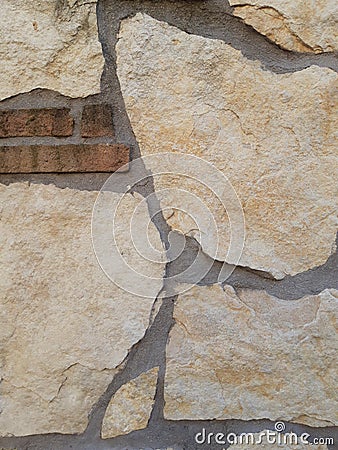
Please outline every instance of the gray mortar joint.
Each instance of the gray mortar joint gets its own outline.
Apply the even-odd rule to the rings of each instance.
[[[166,297],[162,298],[158,298],[162,303],[158,313],[142,340],[133,346],[110,385],[91,411],[87,430],[81,435],[44,434],[32,436],[0,438],[0,448],[23,450],[55,450],[162,449],[168,446],[176,450],[191,450],[202,447],[194,444],[194,435],[204,427],[212,432],[236,433],[253,432],[274,428],[274,422],[266,420],[182,421],[170,421],[163,418],[164,399],[165,351],[168,335],[174,322],[173,313],[175,297]],[[231,14],[232,9],[225,0],[183,0],[179,1],[123,0],[99,0],[97,8],[99,35],[106,63],[101,82],[101,94],[96,98],[104,102],[110,102],[113,106],[117,141],[132,146],[132,160],[140,156],[140,151],[128,118],[116,73],[115,45],[121,20],[141,12],[168,23],[188,33],[221,40],[240,50],[247,59],[260,61],[264,69],[279,73],[297,72],[313,64],[338,71],[338,63],[334,54],[311,55],[285,51],[272,43]],[[155,366],[160,367],[154,408],[147,428],[117,438],[104,440],[100,438],[101,424],[108,404],[112,396],[122,385]],[[329,287],[338,288],[337,252],[322,266],[280,281],[268,279],[266,273],[254,271],[248,268],[238,267],[226,282],[238,290],[245,288],[264,290],[280,298],[293,300],[309,294],[315,294]],[[52,183],[62,188],[68,187],[85,190],[99,190],[107,178],[107,174],[69,175],[2,176],[0,181],[7,184],[19,181],[28,181],[36,183]],[[24,105],[35,99],[36,104],[43,107],[70,104],[74,114],[79,114],[79,105],[51,92],[38,92],[32,95],[25,94],[1,103],[1,107]],[[187,238],[186,248],[179,259],[166,266],[166,277],[190,264],[199,249],[199,244],[192,238]],[[318,437],[338,437],[335,427],[314,428],[288,422],[286,430],[295,432],[299,435],[305,432]],[[164,245],[168,248],[168,235],[170,228],[162,216],[158,215],[153,220],[159,231]],[[204,285],[215,283],[222,263],[214,260],[212,269],[200,283]],[[151,175],[147,182],[134,189],[146,196],[155,191]],[[152,205],[147,206],[152,217]],[[47,138],[49,143],[54,143],[52,138]],[[219,448],[211,445],[208,449]]]

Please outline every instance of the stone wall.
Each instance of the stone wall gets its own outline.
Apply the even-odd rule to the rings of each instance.
[[[335,1],[133,0],[52,0],[46,1],[3,0],[1,17],[0,136],[1,255],[0,362],[0,448],[8,450],[191,449],[307,449],[306,440],[317,450],[334,449],[337,445],[337,324],[338,274],[336,244],[337,222],[337,58],[337,9]],[[246,432],[248,442],[237,437]],[[270,433],[280,440],[272,443]]]

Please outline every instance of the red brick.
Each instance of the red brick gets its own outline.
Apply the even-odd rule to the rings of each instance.
[[[22,137],[45,136],[51,136],[62,137],[71,136],[73,132],[73,119],[70,115],[70,111],[67,107],[62,109],[25,109],[0,111],[0,137],[4,138],[9,137]]]
[[[119,144],[93,144],[95,145],[84,144],[76,145],[70,144],[52,146],[42,145],[20,146],[4,146],[0,147],[0,173],[58,173],[81,172],[113,172],[129,162],[129,149],[125,145]]]
[[[81,133],[82,137],[104,137],[102,136],[112,137],[114,136],[113,119],[112,107],[108,104],[99,104],[95,105],[86,105],[83,109],[82,116],[81,129]]]

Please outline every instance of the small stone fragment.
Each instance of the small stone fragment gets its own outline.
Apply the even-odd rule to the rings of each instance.
[[[260,33],[265,35],[271,40],[283,48],[288,50],[300,52],[312,52],[316,53],[337,51],[338,47],[338,3],[334,0],[318,0],[314,1],[304,0],[286,0],[282,1],[278,0],[229,0],[230,5],[234,6],[234,14],[243,19],[246,23],[254,28]]]
[[[133,431],[146,428],[150,418],[155,399],[158,371],[158,367],[155,367],[123,385],[113,396],[107,408],[102,427],[102,438],[105,439],[127,434]]]

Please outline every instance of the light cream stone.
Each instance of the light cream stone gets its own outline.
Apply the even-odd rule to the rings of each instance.
[[[1,60],[0,81],[0,100],[12,96],[38,88],[44,88],[54,90],[71,97],[83,97],[100,92],[100,79],[102,74],[104,62],[101,45],[98,39],[96,12],[96,6],[97,0],[68,0],[64,1],[54,0],[2,0],[1,5],[0,28],[0,56]]]
[[[142,338],[149,324],[153,302],[162,285],[162,281],[149,281],[145,288],[149,292],[152,284],[153,298],[142,298],[120,289],[105,275],[94,255],[91,234],[91,218],[93,206],[98,193],[24,183],[19,183],[6,186],[1,185],[1,259],[2,275],[0,279],[1,302],[0,319],[0,435],[26,435],[44,433],[81,433],[86,427],[89,413],[93,405],[104,391],[128,353],[129,349]],[[121,208],[116,217],[117,223],[126,226],[140,201],[140,197],[127,194],[106,193],[107,197],[121,200]],[[161,279],[165,265],[147,263],[148,272]],[[139,208],[137,219],[139,226],[150,221],[145,204]],[[130,250],[127,256],[127,263],[139,265],[144,259],[134,251]],[[150,224],[147,231],[156,243],[161,241],[155,226]],[[130,239],[125,245],[131,247]]]
[[[262,69],[257,61],[249,61],[238,51],[223,42],[187,34],[174,27],[138,13],[134,18],[123,20],[117,45],[117,70],[128,114],[143,155],[165,152],[171,153],[172,162],[177,153],[195,155],[209,161],[229,179],[236,191],[244,210],[246,225],[246,241],[240,264],[271,273],[277,278],[298,273],[323,264],[334,250],[337,225],[337,187],[338,165],[335,136],[337,117],[334,107],[334,99],[337,76],[332,70],[313,66],[295,73],[277,74]],[[206,174],[202,164],[199,178],[193,180],[176,174],[156,176],[162,169],[161,163],[147,164],[155,175],[155,186],[168,222],[176,229],[197,239],[206,253],[217,259],[233,263],[228,256],[231,229],[236,235],[236,222],[230,226],[227,214],[218,200],[208,188],[214,180]],[[185,198],[178,189],[185,189],[194,194],[204,206],[204,211]],[[211,214],[215,221],[216,232],[207,216]],[[174,189],[168,193],[159,191],[165,188]],[[216,252],[213,247],[218,240],[219,247]]]
[[[253,434],[246,437],[247,441],[245,441],[243,437],[242,444],[241,442],[228,446],[229,450],[256,450],[259,448],[271,450],[307,450],[310,448],[314,450],[328,450],[327,444],[313,444],[312,443],[310,447],[309,444],[301,443],[301,437],[298,436],[297,444],[295,444],[295,437],[290,435],[290,433],[278,433],[274,439],[277,439],[277,443],[271,444],[272,438],[271,434],[271,430],[264,430],[262,432]],[[270,431],[269,438],[267,438],[267,434]]]
[[[316,296],[308,296],[296,301],[280,300],[260,291],[242,290],[237,295],[229,285],[223,290],[220,285],[195,287],[178,297],[174,312],[175,324],[171,332],[167,350],[167,362],[165,380],[165,417],[170,420],[227,419],[265,419],[289,421],[314,426],[338,425],[337,378],[336,374],[338,341],[337,336],[337,310],[338,291],[327,290]]]
[[[336,51],[338,48],[338,6],[336,0],[318,0],[314,1],[304,0],[286,0],[282,1],[278,0],[229,0],[230,5],[234,6],[234,14],[241,18],[247,23],[281,47],[288,50],[300,52],[315,52],[315,53]]]
[[[158,367],[155,367],[122,386],[115,394],[112,398],[107,408],[103,422],[101,435],[103,439],[113,438],[114,437],[127,434],[133,431],[146,428],[149,421],[154,403],[157,381],[158,371]]]

